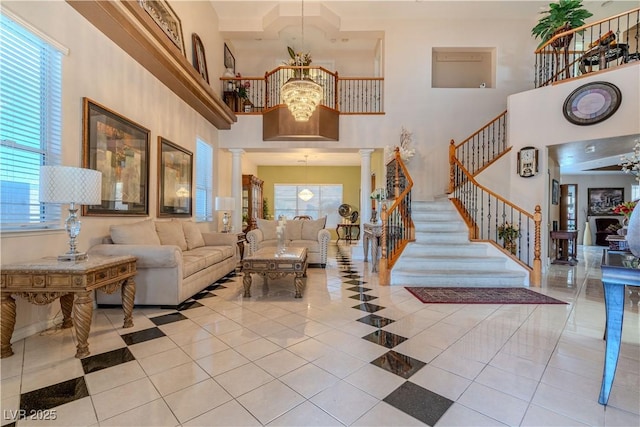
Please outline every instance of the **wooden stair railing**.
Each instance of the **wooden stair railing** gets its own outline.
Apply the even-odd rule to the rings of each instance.
[[[387,179],[386,188],[387,194],[393,196],[387,202],[389,206],[383,203],[381,214],[382,226],[382,233],[380,237],[380,243],[381,257],[379,261],[379,285],[390,285],[392,268],[409,242],[415,241],[415,227],[411,215],[411,193],[413,182],[403,161],[398,147],[396,147],[393,159],[386,164]]]
[[[449,153],[450,165],[450,180],[449,193],[453,192],[452,183],[453,166],[452,159],[457,158],[473,176],[477,175],[506,153],[509,149],[507,146],[507,134],[506,130],[507,114],[506,110],[459,144],[455,144],[454,140],[450,141]]]
[[[588,24],[558,34],[539,47],[535,52],[535,87],[547,86],[556,82],[577,77],[584,74],[630,63],[637,63],[640,59],[639,43],[640,35],[640,8],[635,8],[623,13]]]
[[[468,226],[470,240],[488,242],[494,245],[529,271],[531,285],[540,286],[542,269],[541,258],[541,206],[536,205],[534,213],[530,213],[505,199],[477,182],[474,177],[455,156],[452,162],[452,181],[449,187],[454,189],[449,196]],[[513,238],[501,237],[501,230],[507,227],[513,227]]]

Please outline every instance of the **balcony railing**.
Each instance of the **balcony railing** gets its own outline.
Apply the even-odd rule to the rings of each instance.
[[[337,111],[341,114],[384,114],[383,105],[383,89],[384,79],[372,77],[354,77],[342,78],[336,73],[331,72],[321,67],[301,67],[281,66],[267,73],[262,77],[221,77],[223,88],[223,98],[233,111],[240,114],[250,114],[261,113],[282,104],[280,97],[280,89],[288,79],[302,75],[311,79],[323,87],[323,95],[321,105]],[[246,99],[240,98],[238,88],[244,87],[246,91]]]
[[[558,34],[544,44],[535,51],[536,58],[535,67],[535,87],[541,87],[566,79],[640,60],[639,46],[640,36],[640,7],[606,19]]]

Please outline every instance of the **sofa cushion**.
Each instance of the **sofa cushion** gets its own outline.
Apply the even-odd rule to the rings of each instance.
[[[110,234],[112,241],[116,244],[147,245],[161,245],[160,240],[156,232],[153,220],[150,219],[146,220],[128,224],[110,225]]]
[[[307,221],[306,220],[287,220],[285,228],[285,240],[301,240],[303,223]]]
[[[301,240],[311,240],[318,241],[318,232],[325,228],[327,216],[315,220],[310,220],[300,221],[303,223],[302,225]]]
[[[181,250],[187,250],[187,244],[181,222],[177,221],[155,221],[155,228],[161,244],[164,245],[174,245],[180,247]]]
[[[263,236],[263,240],[269,240],[276,239],[276,230],[277,222],[274,220],[257,219],[257,224],[258,228],[262,231]]]
[[[190,221],[181,222],[182,224],[184,235],[187,245],[187,250],[191,250],[205,245],[204,239],[201,232],[196,223]]]

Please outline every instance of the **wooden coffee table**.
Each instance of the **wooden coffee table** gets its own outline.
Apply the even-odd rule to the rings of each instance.
[[[36,305],[46,305],[59,298],[63,317],[62,328],[68,328],[74,325],[78,342],[75,358],[81,358],[89,355],[88,338],[92,319],[94,289],[111,294],[121,288],[124,317],[124,328],[133,327],[132,315],[135,293],[136,257],[132,256],[102,257],[94,255],[82,262],[58,261],[56,257],[45,258],[19,264],[2,265],[0,285],[1,293],[1,358],[10,357],[13,353],[10,341],[14,330],[16,315],[16,302],[12,295],[17,295]]]
[[[307,266],[307,248],[301,248],[297,247],[285,248],[283,252],[278,251],[277,247],[269,247],[260,249],[242,261],[244,297],[251,297],[250,291],[252,283],[252,273],[259,274],[263,276],[266,285],[268,278],[274,279],[294,274],[295,298],[302,298],[301,294],[303,286],[303,278],[306,274]]]

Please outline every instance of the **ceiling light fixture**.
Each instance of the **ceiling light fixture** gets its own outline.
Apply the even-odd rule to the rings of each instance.
[[[312,199],[314,195],[312,191],[307,188],[305,188],[298,193],[298,197],[302,200],[306,202]],[[308,182],[308,155],[305,155],[305,182],[309,183]]]
[[[281,98],[294,117],[295,121],[302,122],[308,121],[322,99],[323,94],[323,90],[321,86],[308,77],[308,71],[305,73],[302,62],[298,61],[295,66],[300,66],[299,72],[287,81],[281,88]],[[304,0],[302,0],[302,13],[301,17],[302,35],[302,47],[304,50]]]

